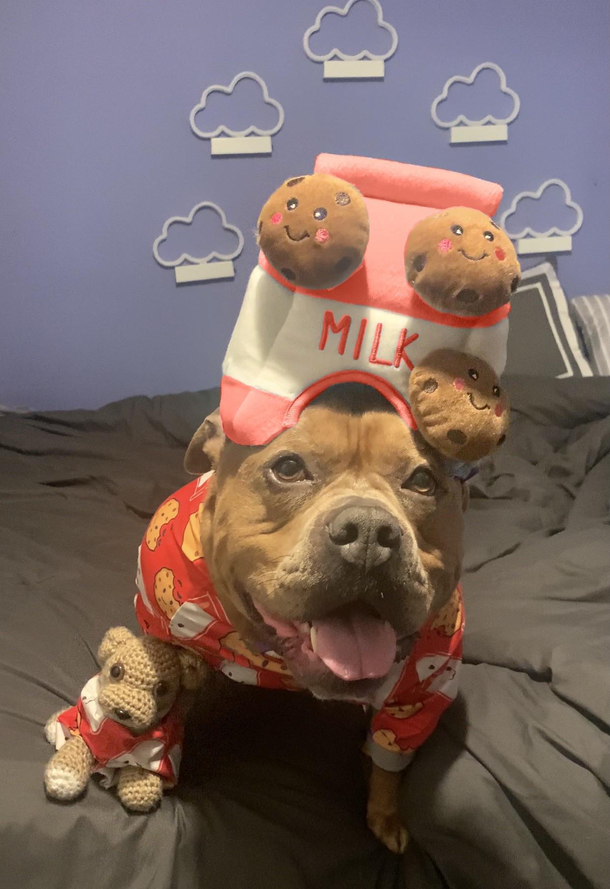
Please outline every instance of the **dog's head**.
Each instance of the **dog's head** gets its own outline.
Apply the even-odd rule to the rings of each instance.
[[[201,472],[213,464],[216,468],[202,514],[202,545],[214,582],[227,613],[242,635],[282,654],[298,682],[320,697],[347,697],[369,693],[382,684],[396,658],[404,655],[427,618],[447,602],[458,581],[461,569],[464,497],[462,484],[447,475],[441,458],[370,389],[348,387],[333,388],[306,409],[297,424],[264,447],[248,448],[223,440],[217,415],[208,418],[192,441],[185,461],[188,471]]]

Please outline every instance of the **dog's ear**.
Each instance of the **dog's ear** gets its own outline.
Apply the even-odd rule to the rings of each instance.
[[[222,427],[219,408],[207,417],[195,433],[188,447],[184,460],[184,467],[186,471],[194,475],[199,475],[216,468],[225,442],[225,437]]]
[[[127,627],[115,627],[109,629],[105,634],[98,649],[98,660],[103,664],[113,655],[119,645],[135,638],[132,632]]]

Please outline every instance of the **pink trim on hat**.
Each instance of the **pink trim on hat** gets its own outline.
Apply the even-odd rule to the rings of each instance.
[[[363,371],[340,371],[323,377],[309,386],[293,400],[256,389],[226,375],[222,378],[220,407],[223,430],[229,439],[238,444],[248,446],[261,446],[267,444],[283,431],[295,425],[306,406],[321,393],[331,386],[342,383],[356,382],[371,386],[386,398],[409,428],[417,429],[410,408],[396,388],[381,378]]]
[[[398,414],[408,427],[415,430],[417,427],[411,411],[398,390],[385,380],[372,374],[361,371],[353,371],[347,370],[333,373],[321,378],[306,389],[295,399],[286,413],[285,420],[286,427],[290,427],[296,424],[304,408],[315,398],[331,386],[343,383],[353,382],[368,385],[377,390],[394,408]]]
[[[291,400],[286,398],[256,389],[226,375],[221,379],[221,390],[220,411],[223,430],[229,439],[238,444],[247,446],[264,445],[273,440],[284,429],[284,418],[291,405]]]

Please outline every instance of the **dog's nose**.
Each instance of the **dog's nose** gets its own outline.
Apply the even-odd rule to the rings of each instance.
[[[344,509],[332,518],[327,524],[329,539],[332,545],[340,554],[344,560],[368,571],[386,562],[400,547],[402,532],[397,522],[388,511],[380,507],[364,507],[352,506]]]
[[[116,716],[119,720],[126,721],[131,719],[131,714],[126,710],[122,708],[115,708],[114,712]]]

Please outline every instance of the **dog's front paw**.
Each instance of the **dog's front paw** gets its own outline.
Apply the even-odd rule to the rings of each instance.
[[[369,827],[376,837],[391,851],[397,854],[401,854],[405,851],[408,841],[408,832],[401,823],[397,812],[386,813],[379,811],[369,811],[367,815],[367,822]]]

